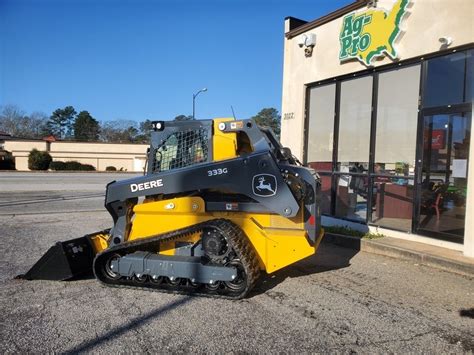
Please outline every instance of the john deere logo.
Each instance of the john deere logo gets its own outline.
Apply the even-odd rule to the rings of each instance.
[[[275,195],[277,190],[277,181],[275,175],[265,174],[260,174],[253,177],[253,193],[258,196],[267,197]]]
[[[394,43],[400,32],[400,23],[406,11],[409,0],[397,0],[390,12],[380,9],[370,9],[362,12],[354,12],[344,17],[340,35],[340,45],[341,49],[339,55],[340,61],[356,58],[367,66],[370,66],[374,59],[381,56],[385,53],[394,60],[398,55]]]

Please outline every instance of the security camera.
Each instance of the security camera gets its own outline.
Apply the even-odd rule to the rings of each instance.
[[[447,36],[444,36],[439,38],[439,42],[444,46],[450,46],[448,45],[452,44],[453,40],[452,38]]]
[[[305,46],[306,47],[314,47],[316,43],[316,35],[312,33],[308,33],[310,34],[304,34],[298,37],[297,42],[298,46],[301,48]]]
[[[377,6],[377,0],[369,0],[367,4],[367,7],[370,8],[376,8]]]
[[[308,47],[314,47],[316,43],[316,34],[312,33],[309,33],[306,38],[305,45]]]
[[[297,43],[300,48],[302,48],[305,44],[307,37],[307,36],[303,34],[304,35],[299,36],[297,40]]]

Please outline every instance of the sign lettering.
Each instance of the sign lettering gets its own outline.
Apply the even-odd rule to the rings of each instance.
[[[340,42],[340,48],[339,57],[340,61],[344,61],[355,58],[367,66],[370,66],[375,59],[386,54],[393,59],[397,58],[398,54],[396,49],[394,43],[400,32],[400,22],[407,11],[407,7],[410,0],[397,0],[390,11],[386,11],[382,9],[370,9],[360,12],[354,12],[344,16],[339,38]]]
[[[136,184],[130,184],[131,193],[132,192],[141,191],[145,190],[159,187],[163,186],[163,182],[162,179],[158,179],[152,181]]]

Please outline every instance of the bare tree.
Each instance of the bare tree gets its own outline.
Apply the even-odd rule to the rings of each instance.
[[[139,133],[139,127],[137,122],[131,120],[127,120],[119,119],[121,120],[110,121],[101,123],[100,132],[100,136],[101,140],[107,142],[122,143],[126,143],[135,142],[137,137]]]
[[[0,110],[0,130],[16,137],[27,138],[42,138],[45,132],[47,120],[46,114],[39,112],[34,112],[28,115],[16,105],[5,105]]]

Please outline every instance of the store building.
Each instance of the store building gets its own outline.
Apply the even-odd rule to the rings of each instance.
[[[474,145],[470,145],[474,81],[474,0],[390,0],[368,1],[360,0],[310,23],[290,17],[285,20],[285,37],[282,115],[282,142],[319,173],[322,179],[322,199],[323,223],[348,225],[354,228],[375,229],[388,235],[437,245],[461,251],[467,256],[474,257],[474,161]]]
[[[146,157],[148,144],[121,144],[89,142],[61,141],[50,141],[38,139],[24,139],[4,136],[0,136],[0,150],[2,149],[13,157],[15,164],[15,169],[19,171],[29,171],[28,164],[28,156],[32,149],[48,152],[54,161],[76,161],[83,164],[89,164],[95,167],[96,171],[105,171],[107,167],[113,167],[120,171],[143,173],[146,163]]]

